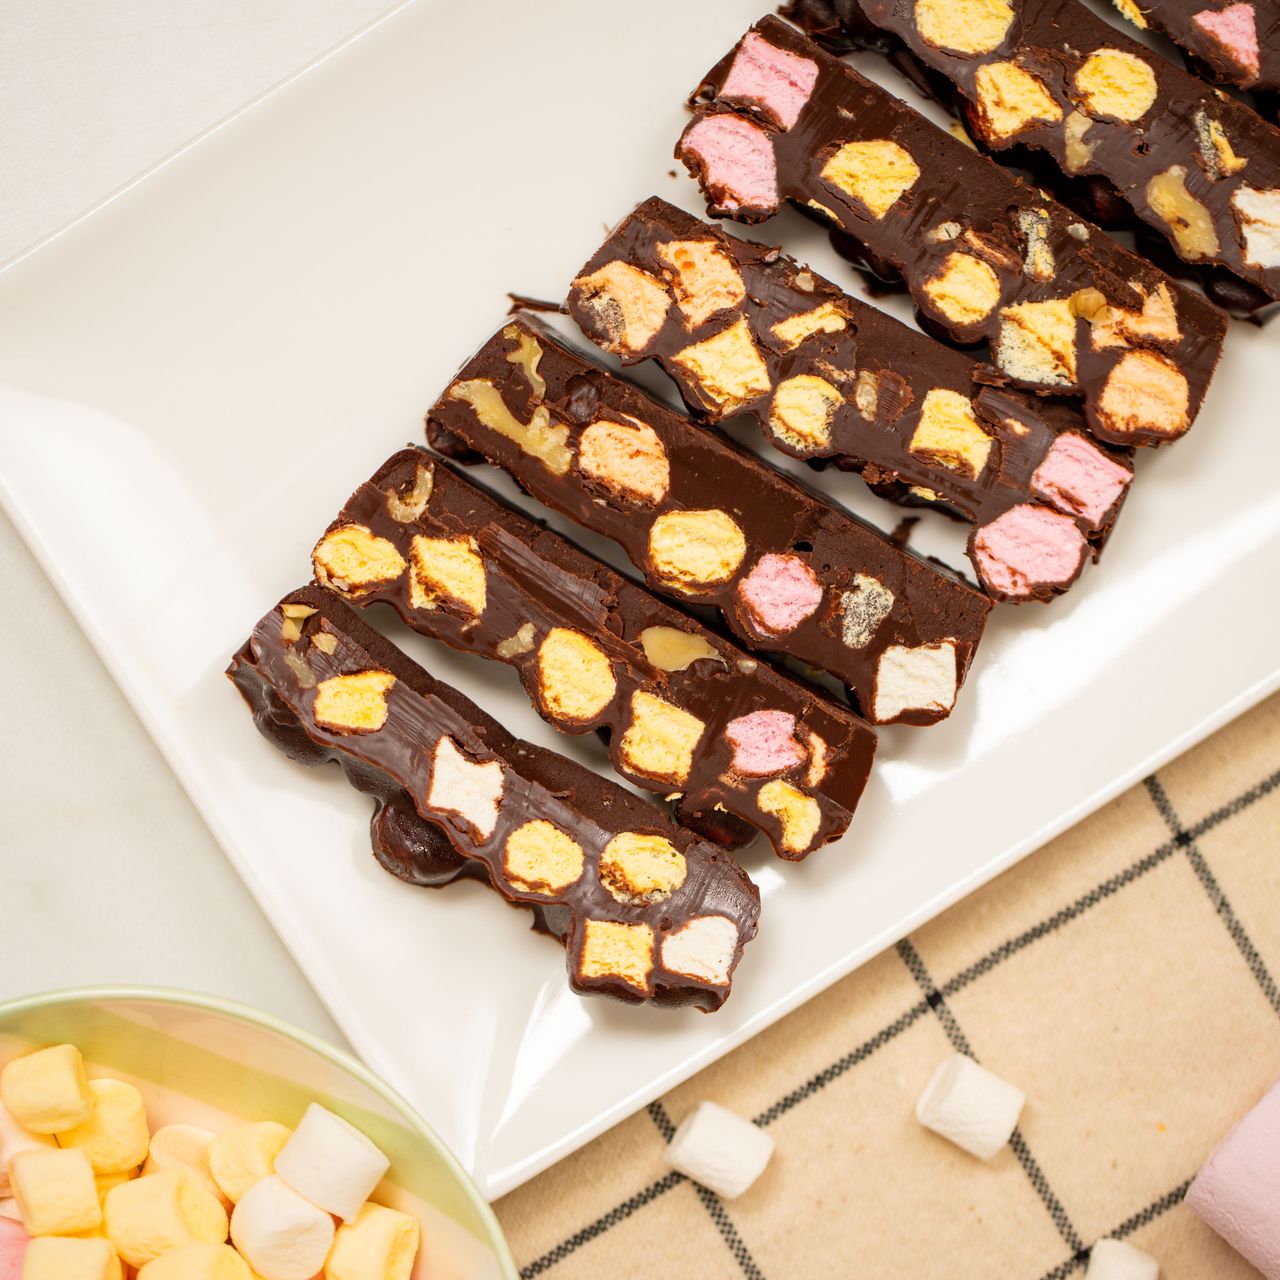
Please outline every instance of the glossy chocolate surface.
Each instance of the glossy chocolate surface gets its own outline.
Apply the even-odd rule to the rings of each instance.
[[[533,908],[540,926],[566,944],[571,987],[628,1001],[718,1008],[730,992],[731,978],[719,983],[670,969],[663,962],[663,944],[691,919],[721,916],[738,932],[730,972],[757,931],[759,892],[733,858],[678,827],[640,798],[562,756],[516,739],[460,693],[437,680],[359,618],[334,593],[311,586],[292,593],[258,623],[249,641],[235,656],[227,673],[243,694],[264,737],[304,764],[338,761],[355,787],[375,796],[374,839],[380,862],[395,874],[417,884],[441,884],[462,874],[482,875],[507,901]],[[664,900],[620,902],[597,874],[601,850],[623,831],[661,836],[684,857],[684,881]],[[502,793],[492,832],[484,839],[457,813],[430,804],[436,745],[447,736],[471,767],[494,763],[501,769]],[[578,843],[586,859],[579,879],[557,892],[536,892],[510,879],[504,855],[512,833],[532,822],[549,823]],[[325,727],[316,716],[317,693],[331,678],[377,671],[395,678],[385,692],[386,722],[374,730],[354,731]],[[652,967],[644,978],[582,974],[584,940],[588,921],[646,927],[653,932]],[[287,605],[315,611],[297,620],[293,639],[282,608]]]
[[[1072,517],[1096,559],[1114,526],[1132,475],[1130,451],[1103,449],[1101,454],[1127,474],[1118,496],[1101,514],[1076,509],[1033,479],[1052,446],[1065,432],[1088,433],[1082,418],[1070,405],[983,383],[977,362],[853,297],[778,249],[742,240],[655,197],[646,201],[624,219],[582,269],[570,293],[570,312],[587,337],[628,364],[654,358],[674,381],[694,416],[713,423],[737,411],[752,415],[773,446],[796,458],[835,458],[859,472],[876,491],[898,501],[936,506],[983,527],[1018,505],[1043,507]],[[686,348],[737,321],[744,316],[769,375],[767,390],[729,409],[706,392],[702,381],[679,356]],[[591,277],[617,260],[633,265],[673,294],[661,327],[637,350],[617,341],[592,301]],[[739,274],[742,296],[695,324],[675,301],[679,284],[669,263],[672,244],[713,244]],[[961,396],[992,443],[981,469],[914,443],[928,393],[940,390]],[[794,378],[817,377],[843,397],[826,424],[827,440],[803,438],[788,430],[773,411],[779,386]],[[968,552],[980,581],[996,599],[1049,599],[1074,583],[1085,561],[1083,553],[1070,576],[1013,594],[986,579],[971,536]],[[778,326],[828,307],[829,325],[796,343],[779,336]]]
[[[656,590],[720,609],[731,629],[752,648],[789,655],[829,673],[849,686],[865,716],[878,722],[933,723],[950,713],[950,705],[910,707],[879,715],[878,677],[909,651],[954,652],[953,700],[983,632],[991,600],[940,566],[936,568],[708,429],[696,425],[570,350],[545,325],[519,318],[495,335],[465,366],[427,416],[431,439],[452,438],[511,473],[531,495],[594,531],[615,539]],[[669,487],[658,502],[632,501],[591,480],[576,461],[585,430],[602,422],[652,432],[669,468]],[[653,532],[663,518],[709,511],[739,531],[743,549],[738,566],[719,581],[689,585],[663,577],[653,557]],[[754,623],[741,595],[743,580],[769,555],[803,566],[822,590],[819,607],[784,633],[770,633]],[[495,387],[514,422],[528,424],[537,416],[563,437],[563,470],[557,472],[519,442],[485,424],[461,394],[467,383]],[[856,624],[869,589],[878,601],[891,594],[892,605],[862,631]],[[537,344],[540,389],[535,389],[514,356],[528,342]],[[844,642],[842,624],[852,609],[854,645]]]
[[[1158,445],[1185,433],[1195,418],[1220,357],[1227,317],[1196,291],[1181,285],[1068,210],[935,125],[779,18],[767,17],[751,30],[765,42],[815,65],[815,85],[794,125],[784,130],[752,101],[720,96],[738,47],[717,64],[691,98],[695,118],[677,146],[677,155],[702,183],[713,214],[758,222],[777,212],[777,202],[748,204],[708,182],[704,163],[685,144],[703,118],[727,113],[755,124],[769,140],[776,165],[777,196],[816,212],[862,246],[866,256],[886,276],[901,273],[924,320],[961,343],[987,340],[999,368],[991,378],[1046,394],[1083,395],[1088,426],[1099,439],[1121,445]],[[911,157],[919,175],[881,217],[821,173],[830,157],[846,144],[889,140]],[[1048,375],[1029,376],[1000,354],[1001,327],[1010,308],[1064,302],[1075,316],[1072,361]],[[1134,354],[1185,383],[1182,408],[1165,422],[1163,405],[1155,419],[1134,424],[1107,407],[1109,376]],[[981,260],[994,274],[997,297],[987,313],[960,320],[941,309],[928,290],[956,251]],[[1091,314],[1101,303],[1109,316],[1139,317],[1157,301],[1168,307],[1177,337],[1143,329],[1136,318],[1123,342],[1097,346]],[[1031,245],[1023,224],[1036,226],[1052,269],[1039,277],[1027,268]]]
[[[845,832],[866,783],[876,748],[875,732],[848,709],[757,660],[669,604],[521,514],[420,448],[397,452],[351,496],[325,535],[355,525],[392,544],[405,560],[406,570],[393,580],[335,589],[361,608],[380,601],[391,606],[412,629],[457,649],[514,666],[537,712],[557,728],[574,735],[604,730],[613,766],[636,785],[666,796],[679,792],[681,821],[711,824],[718,809],[767,834],[781,857],[796,861]],[[555,629],[569,629],[584,637],[608,660],[614,691],[587,717],[567,714],[547,692],[539,655],[545,638]],[[633,697],[640,691],[692,715],[704,726],[685,776],[654,776],[627,744]],[[415,604],[415,545],[463,547],[482,562],[487,592],[481,613],[448,596]],[[761,711],[791,718],[791,741],[781,745],[794,760],[784,768],[748,773],[736,767],[729,726]],[[760,808],[760,789],[778,777],[815,799],[821,817],[810,838],[797,848],[788,846],[780,817]],[[664,668],[649,659],[645,640],[684,646]],[[403,500],[426,475],[430,491],[409,517]]]

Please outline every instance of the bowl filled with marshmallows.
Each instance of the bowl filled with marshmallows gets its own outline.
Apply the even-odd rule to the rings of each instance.
[[[517,1272],[494,1216],[460,1165],[409,1105],[354,1059],[262,1013],[210,997],[159,989],[84,989],[0,1004],[0,1280],[386,1280],[515,1280]]]

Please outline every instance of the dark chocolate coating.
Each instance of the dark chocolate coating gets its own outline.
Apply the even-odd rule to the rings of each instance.
[[[1085,290],[1098,290],[1109,309],[1141,314],[1145,301],[1167,290],[1178,329],[1177,337],[1130,335],[1125,343],[1093,349],[1091,324],[1082,310],[1075,318],[1075,371],[1052,379],[1020,379],[1006,367],[998,378],[1044,394],[1082,394],[1088,426],[1099,439],[1121,445],[1158,445],[1185,432],[1196,417],[1221,354],[1228,318],[1196,291],[1185,287],[943,130],[780,19],[769,16],[751,29],[771,44],[812,62],[818,70],[814,87],[794,126],[782,131],[753,104],[718,96],[737,49],[721,60],[691,97],[696,119],[726,111],[750,119],[764,131],[774,149],[779,197],[806,207],[813,200],[829,210],[845,233],[862,244],[872,261],[903,276],[919,309],[958,342],[988,339],[997,359],[1002,310],[1019,304],[1083,298]],[[1181,421],[1168,427],[1120,425],[1114,414],[1102,412],[1108,376],[1130,352],[1149,352],[1166,368],[1180,372],[1186,383],[1186,411]],[[881,218],[820,174],[829,156],[847,142],[890,139],[909,153],[920,174]],[[999,296],[991,311],[969,323],[950,318],[931,301],[924,287],[957,249],[986,263],[996,273]],[[714,215],[761,221],[777,209],[741,205],[707,185],[701,159],[685,149],[683,136],[676,153],[701,182]],[[1028,249],[1019,218],[1040,223],[1054,268],[1049,279],[1036,278],[1024,267]]]
[[[769,390],[731,409],[752,415],[773,446],[796,458],[838,458],[844,469],[858,470],[877,492],[900,501],[937,506],[982,527],[1020,504],[1052,508],[1073,518],[1097,559],[1128,492],[1127,486],[1099,521],[1055,502],[1034,488],[1031,478],[1063,431],[1086,435],[1085,424],[1071,406],[976,382],[977,363],[852,297],[778,249],[741,240],[655,197],[626,217],[583,268],[570,293],[570,313],[588,338],[630,363],[654,358],[674,381],[694,416],[713,423],[729,415],[677,357],[685,348],[745,317],[769,374]],[[679,240],[716,244],[738,272],[745,290],[740,301],[695,325],[684,316],[674,296],[661,329],[638,351],[614,340],[584,280],[609,262],[626,261],[670,289],[674,274],[659,248]],[[952,390],[966,399],[994,444],[979,475],[909,448],[929,390]],[[785,379],[806,375],[820,376],[845,396],[830,418],[827,444],[815,444],[777,431],[770,412],[775,390]],[[815,333],[797,345],[778,338],[773,327],[828,304],[844,319],[839,331]],[[1030,594],[1006,594],[986,579],[970,538],[969,556],[980,581],[996,599],[1049,599],[1070,587],[1084,565],[1083,555],[1071,576],[1054,583],[1037,583]],[[869,416],[857,405],[856,376],[861,370],[877,377],[879,390]],[[1102,450],[1132,474],[1131,451]]]
[[[485,564],[486,602],[478,618],[463,604],[446,598],[431,607],[414,606],[411,567],[394,580],[363,588],[333,586],[354,604],[387,603],[412,629],[461,651],[508,663],[517,670],[535,708],[552,726],[575,735],[602,729],[615,768],[637,786],[666,795],[680,791],[680,821],[701,824],[715,842],[726,846],[764,830],[781,857],[796,861],[845,832],[869,775],[876,745],[875,732],[844,707],[753,658],[670,605],[511,508],[419,448],[400,450],[352,495],[325,534],[355,524],[390,542],[409,563],[415,538],[470,540]],[[551,628],[574,629],[595,641],[612,662],[616,692],[591,719],[570,719],[542,697],[538,650]],[[706,726],[686,778],[654,778],[631,767],[624,742],[633,694],[641,689],[691,714]],[[827,771],[816,785],[806,782],[810,751],[791,768],[757,777],[736,773],[725,727],[735,718],[764,709],[792,715],[800,743],[814,733],[822,742]],[[822,820],[807,846],[792,851],[784,845],[781,819],[756,803],[761,786],[779,776],[814,796]],[[701,639],[717,656],[698,659],[683,671],[661,671],[648,661],[640,636],[649,627],[673,628]],[[411,492],[424,466],[432,476],[429,497],[416,519],[396,518],[388,504],[388,495]],[[523,626],[530,630],[519,652],[512,652],[510,641]],[[717,818],[740,818],[736,826]]]
[[[709,1012],[721,1006],[731,986],[668,969],[662,962],[662,941],[693,917],[724,916],[739,933],[733,967],[758,929],[759,893],[733,857],[697,839],[630,792],[557,754],[517,739],[457,691],[434,678],[361,620],[335,594],[315,586],[291,593],[258,623],[249,641],[235,656],[227,673],[245,697],[264,736],[303,764],[336,760],[356,787],[376,796],[374,828],[381,864],[412,883],[440,884],[461,874],[483,875],[507,902],[533,907],[540,926],[565,943],[572,989],[607,995],[630,1003],[693,1004]],[[606,889],[597,872],[599,855],[610,839],[627,830],[665,837],[686,859],[685,881],[666,900],[620,902]],[[429,805],[431,766],[437,741],[447,735],[470,762],[499,762],[503,771],[503,792],[494,831],[482,841],[460,817]],[[580,879],[563,891],[538,893],[516,886],[504,872],[504,848],[512,831],[533,820],[548,821],[575,840],[587,855]],[[316,685],[335,676],[381,670],[396,678],[385,693],[388,711],[384,725],[374,731],[354,732],[326,728],[315,720]],[[650,926],[654,937],[653,967],[642,986],[615,976],[585,976],[579,972],[586,919]],[[300,622],[301,637],[291,641],[283,635],[283,604],[297,604],[316,610]],[[312,643],[321,632],[334,638],[332,655]],[[300,680],[299,663],[311,669],[311,676]]]
[[[592,530],[617,540],[654,589],[718,608],[733,631],[755,649],[784,653],[832,674],[854,690],[862,713],[874,721],[877,668],[889,648],[954,644],[957,688],[962,682],[985,626],[991,600],[955,575],[897,547],[877,531],[728,442],[716,432],[698,426],[580,356],[534,319],[518,319],[494,336],[463,368],[427,418],[513,475],[531,495]],[[647,425],[659,439],[670,468],[670,487],[661,501],[651,505],[626,500],[593,483],[575,464],[559,476],[513,440],[482,424],[468,404],[450,394],[459,383],[474,380],[494,385],[514,418],[526,423],[540,407],[565,431],[569,452],[575,455],[585,428],[598,421]],[[650,525],[663,514],[711,509],[726,513],[740,529],[747,549],[735,572],[717,584],[692,587],[664,580],[654,568],[649,546]],[[768,552],[802,559],[823,587],[818,609],[786,634],[768,634],[754,624],[736,589],[748,572]],[[858,590],[857,575],[874,578],[893,595],[893,604],[862,647],[851,647],[841,639],[841,593]],[[539,372],[547,387],[539,398],[518,366],[508,359],[521,332],[541,347]],[[949,715],[950,708],[911,708],[880,722],[931,724]]]
[[[1280,132],[1247,107],[1219,93],[1118,30],[1077,0],[1018,0],[1014,22],[999,47],[980,56],[956,54],[939,48],[922,37],[913,18],[913,0],[859,0],[865,19],[901,40],[922,63],[947,77],[971,105],[978,101],[975,78],[981,66],[1010,60],[1037,77],[1062,112],[1057,122],[1032,122],[1007,138],[984,127],[981,111],[969,112],[969,126],[985,145],[999,150],[1017,143],[1045,150],[1072,175],[1102,175],[1148,225],[1169,236],[1169,225],[1152,207],[1146,192],[1151,179],[1177,165],[1185,169],[1187,188],[1211,213],[1219,246],[1217,253],[1188,255],[1171,235],[1172,246],[1189,262],[1216,262],[1280,299],[1280,267],[1250,263],[1232,195],[1241,186],[1280,192]],[[1062,122],[1083,98],[1074,85],[1076,73],[1090,55],[1102,48],[1121,51],[1145,63],[1153,71],[1157,88],[1153,104],[1134,122],[1094,113],[1084,141],[1091,152],[1086,164],[1068,165]],[[1221,173],[1198,139],[1197,119],[1217,122],[1245,167],[1236,174]]]

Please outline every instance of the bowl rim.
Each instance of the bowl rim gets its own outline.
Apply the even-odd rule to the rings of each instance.
[[[352,1054],[275,1015],[233,999],[207,993],[147,984],[125,985],[86,985],[66,988],[0,1001],[0,1018],[39,1008],[90,1000],[126,1000],[184,1005],[225,1015],[280,1034],[348,1072],[402,1115],[403,1119],[438,1155],[458,1182],[488,1230],[489,1239],[505,1280],[518,1280],[520,1274],[496,1215],[469,1173],[427,1122],[402,1095]]]

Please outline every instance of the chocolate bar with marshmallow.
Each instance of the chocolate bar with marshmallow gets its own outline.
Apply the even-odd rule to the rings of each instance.
[[[532,496],[584,526],[617,541],[653,588],[688,602],[714,606],[750,648],[784,654],[829,673],[848,686],[864,716],[876,723],[931,724],[948,717],[984,629],[992,601],[950,571],[925,561],[710,430],[695,424],[569,349],[544,325],[523,317],[506,325],[464,367],[428,414],[428,439],[439,448],[471,450],[511,473]],[[755,376],[732,352],[714,361],[726,379]]]
[[[967,552],[982,585],[997,600],[1048,600],[1074,583],[1089,555],[1098,557],[1133,479],[1130,453],[1097,445],[1072,407],[981,383],[976,362],[848,295],[779,250],[736,238],[654,197],[624,219],[574,281],[569,300],[571,314],[588,337],[629,364],[652,357],[673,378],[693,415],[710,422],[741,413],[751,414],[774,446],[795,458],[837,458],[887,497],[940,507],[974,523]],[[756,379],[727,395],[707,355],[733,346],[753,367]]]
[[[384,867],[415,883],[438,884],[465,874],[484,879],[508,902],[533,908],[538,925],[565,944],[571,988],[631,1002],[719,1008],[730,992],[734,970],[758,928],[759,892],[731,855],[703,841],[624,788],[545,748],[517,740],[493,718],[403,654],[330,591],[314,586],[291,593],[261,620],[228,669],[266,739],[303,764],[339,763],[353,786],[375,797],[374,843]]]
[[[1089,428],[1099,439],[1124,446],[1161,444],[1185,434],[1196,417],[1221,354],[1227,317],[1193,289],[1183,286],[1088,223],[938,127],[783,21],[772,17],[760,21],[710,73],[691,99],[695,117],[678,141],[677,154],[700,182],[714,214],[754,222],[774,215],[783,200],[791,200],[860,243],[880,270],[901,273],[922,315],[960,343],[988,341],[998,380],[1044,394],[1081,395]]]
[[[602,733],[615,768],[632,783],[665,796],[678,796],[677,818],[718,843],[739,843],[764,830],[780,857],[797,861],[845,832],[869,775],[876,744],[875,732],[848,709],[763,663],[480,488],[419,447],[393,454],[350,498],[312,552],[316,579],[356,605],[389,604],[412,629],[464,652],[507,663],[517,670],[535,708],[550,724],[570,734]]]
[[[1270,0],[1217,0],[1199,4],[1185,0],[1143,0],[1140,7],[1135,0],[1114,0],[1117,9],[1138,27],[1163,33],[1193,57],[1196,69],[1206,71],[1216,80],[1245,89],[1272,92],[1280,91],[1280,9]]]
[[[950,0],[856,0],[861,15],[954,85],[965,105],[968,126],[981,145],[998,151],[1021,145],[1047,152],[1070,177],[1100,177],[1189,264],[1223,266],[1275,299],[1280,297],[1280,131],[1249,109],[1119,31],[1078,0],[1023,0],[1016,9],[1005,0],[976,0],[965,6]]]

